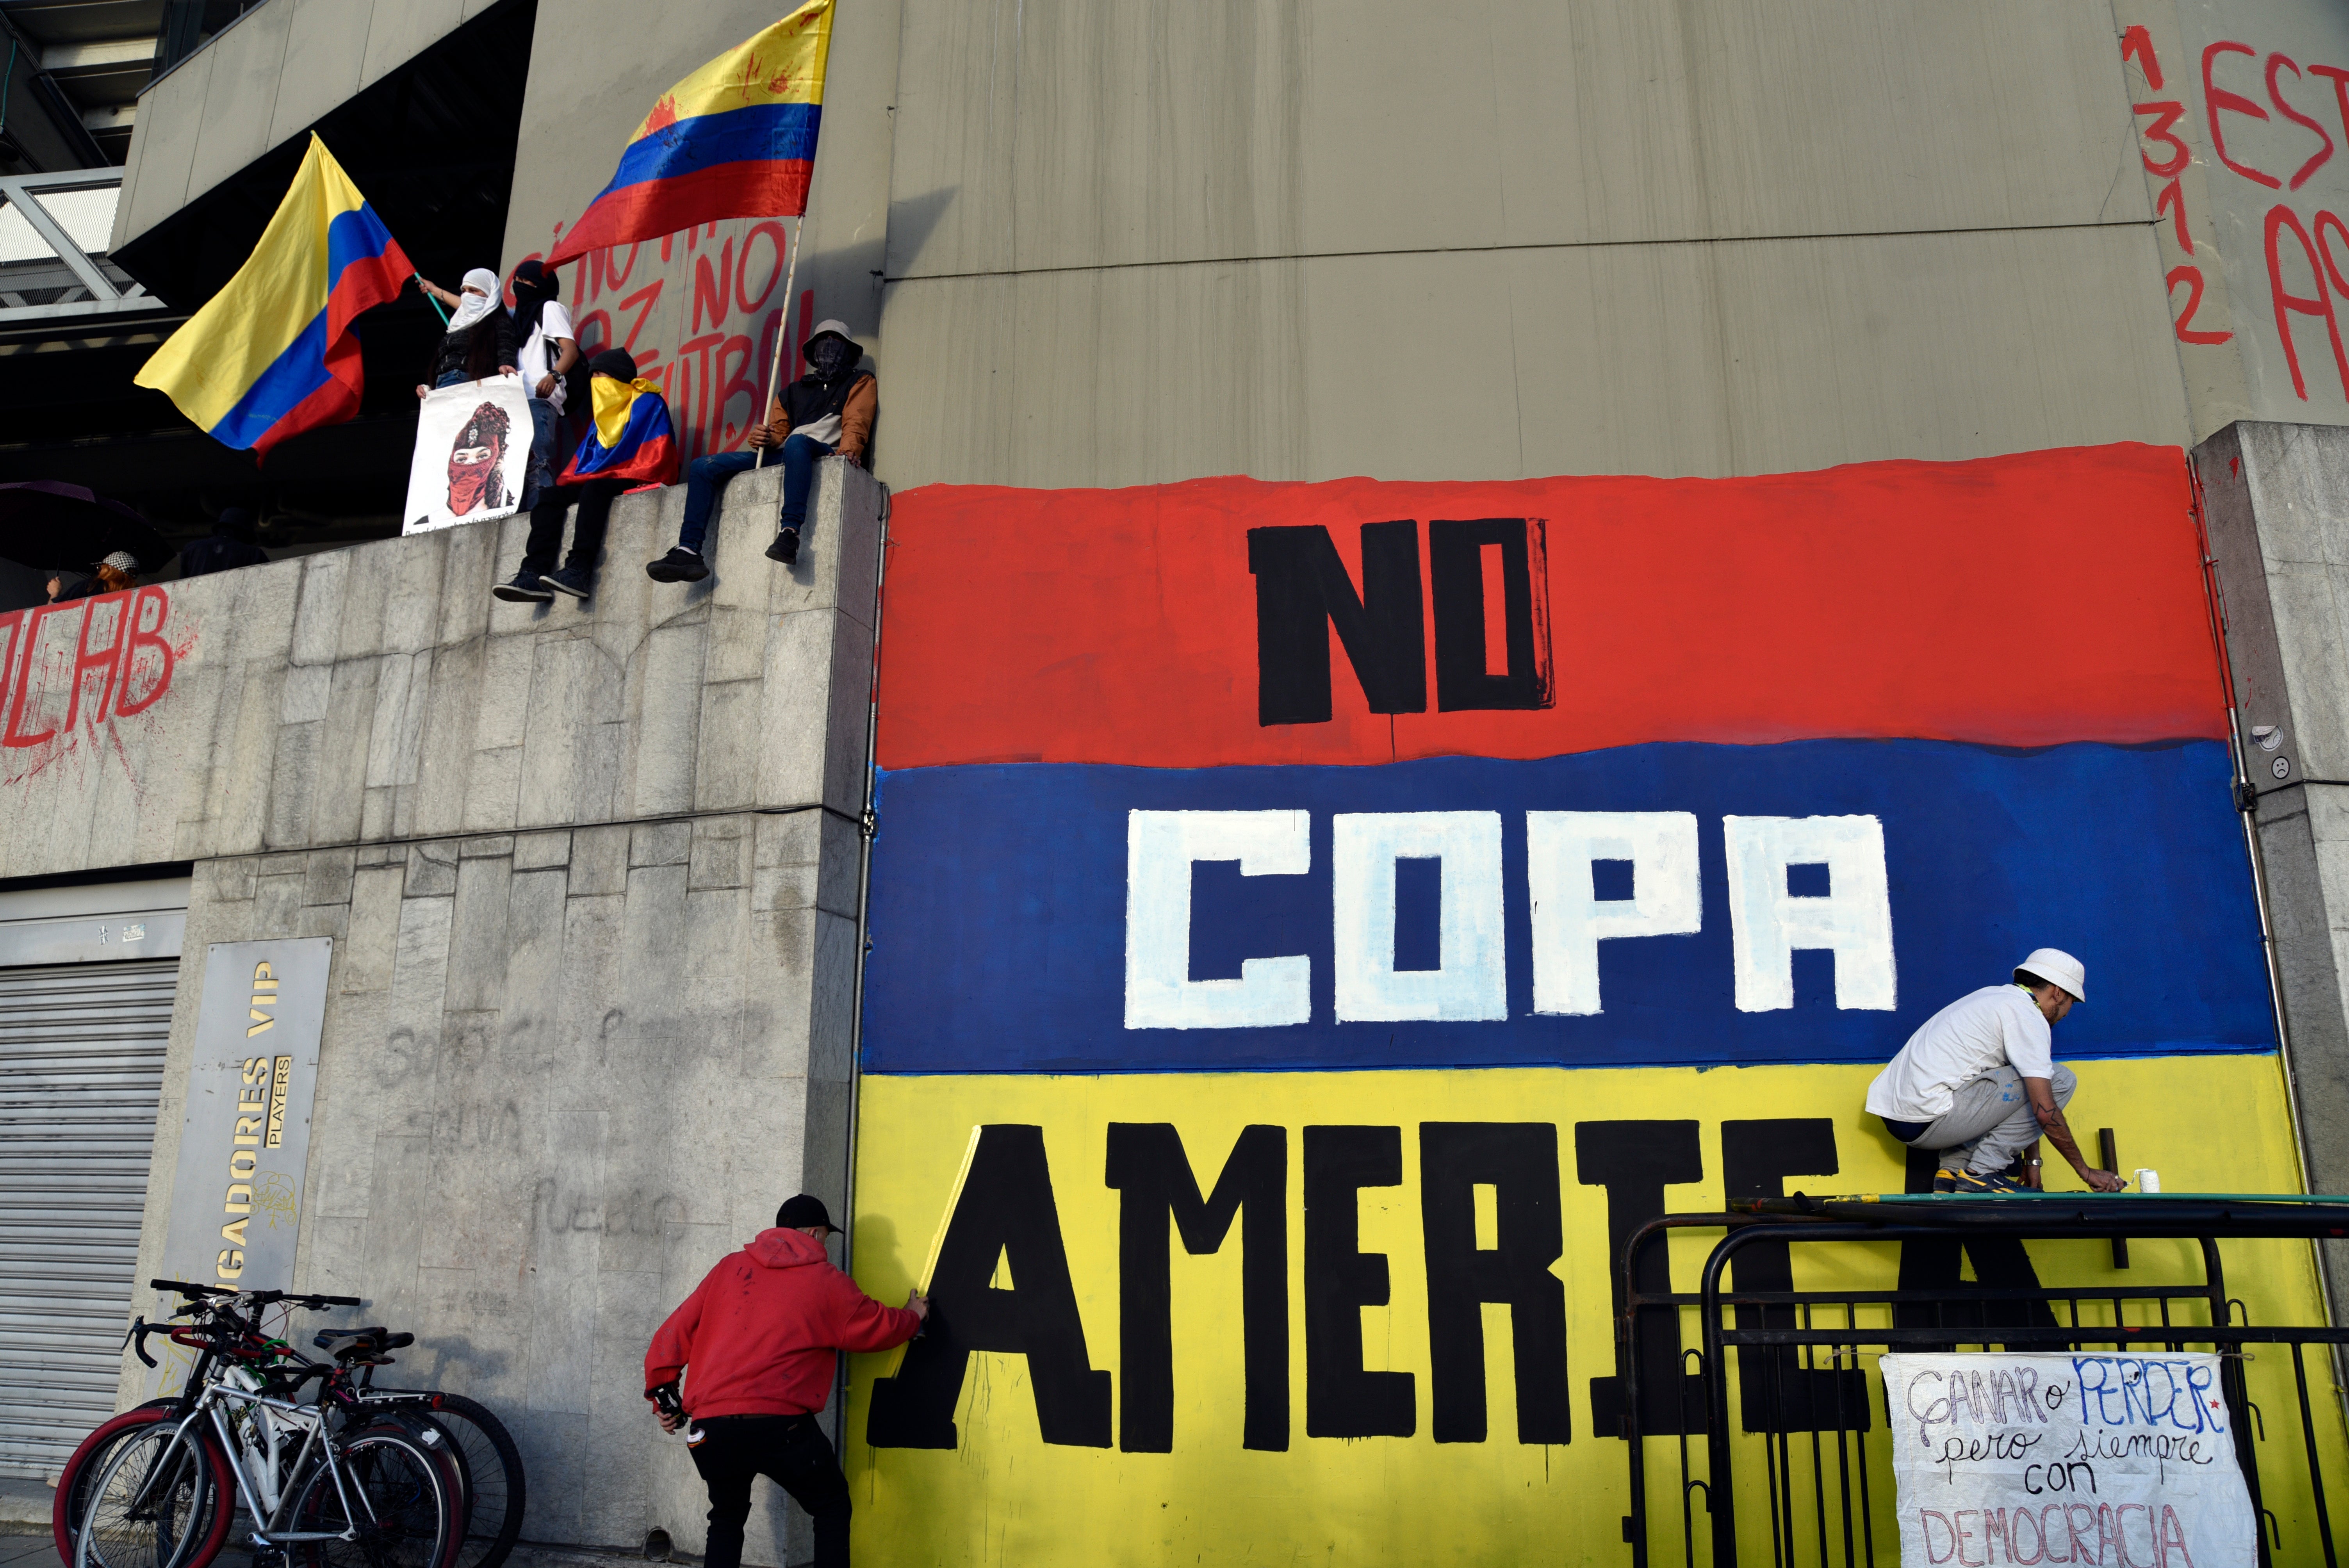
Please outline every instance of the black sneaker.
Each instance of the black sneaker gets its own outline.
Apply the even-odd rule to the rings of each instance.
[[[786,527],[780,531],[776,539],[764,552],[769,559],[789,565],[795,562],[799,552],[800,536],[797,529]]]
[[[709,569],[699,552],[678,546],[670,549],[664,557],[647,564],[646,570],[647,576],[657,583],[699,582],[709,575]]]
[[[551,603],[553,595],[541,574],[524,567],[509,582],[497,584],[492,590],[493,597],[504,602],[544,603]]]
[[[544,574],[541,580],[545,588],[585,602],[593,594],[593,576],[583,568],[566,568]]]
[[[1965,1170],[1942,1169],[1937,1171],[1933,1187],[1935,1193],[1991,1195],[2026,1192],[2031,1191],[2026,1184],[2002,1172],[1980,1174]]]

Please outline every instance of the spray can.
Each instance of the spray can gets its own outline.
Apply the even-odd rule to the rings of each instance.
[[[663,1385],[652,1391],[657,1407],[663,1414],[682,1418],[687,1415],[682,1406],[677,1384],[673,1381]],[[688,1422],[681,1429],[688,1447],[698,1445],[703,1439],[705,1433]]]
[[[2134,1173],[2140,1192],[2158,1194],[2161,1191],[2158,1170],[2139,1168]]]

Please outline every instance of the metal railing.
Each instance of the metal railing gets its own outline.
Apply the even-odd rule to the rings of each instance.
[[[1634,1568],[1677,1562],[1683,1568],[1723,1568],[1762,1558],[1764,1520],[1771,1568],[1868,1568],[1899,1562],[1888,1415],[1880,1378],[1867,1363],[1881,1353],[1997,1346],[2011,1351],[2076,1352],[2100,1346],[2219,1351],[2240,1464],[2261,1522],[2260,1563],[2341,1567],[2328,1486],[2349,1485],[2334,1353],[2349,1331],[2323,1326],[2261,1326],[2227,1286],[2220,1240],[2337,1238],[2349,1229],[2349,1212],[2315,1204],[2137,1197],[2075,1202],[2042,1197],[2008,1202],[1965,1199],[1920,1203],[1769,1199],[1744,1212],[1669,1215],[1641,1228],[1625,1249],[1618,1335],[1631,1510],[1623,1525]],[[2010,1248],[2019,1262],[2022,1242],[2123,1238],[2191,1242],[2200,1278],[2088,1285],[1990,1283],[1917,1288],[1766,1289],[1790,1280],[1793,1247]],[[1722,1229],[1693,1293],[1654,1288],[1665,1275],[1652,1252],[1690,1229]],[[1653,1507],[1651,1470],[1667,1470],[1669,1505]],[[1761,1285],[1744,1289],[1730,1282],[1740,1259]],[[1847,1251],[1837,1272],[1864,1278]]]

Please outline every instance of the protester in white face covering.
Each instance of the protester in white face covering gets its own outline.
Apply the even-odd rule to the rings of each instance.
[[[416,388],[420,399],[429,389],[515,373],[516,360],[510,317],[502,306],[502,288],[495,273],[478,267],[466,273],[461,291],[451,294],[417,274],[419,287],[453,310],[446,333],[437,346],[428,380]]]

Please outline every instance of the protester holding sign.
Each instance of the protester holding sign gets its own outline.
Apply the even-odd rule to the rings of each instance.
[[[461,292],[451,294],[417,274],[419,287],[453,310],[444,335],[437,346],[427,380],[416,387],[419,400],[431,389],[515,373],[516,365],[511,322],[500,305],[502,288],[495,273],[481,267],[466,272]]]
[[[529,392],[533,436],[521,507],[533,508],[541,490],[554,484],[556,433],[566,399],[565,377],[580,360],[573,325],[559,298],[560,277],[534,257],[517,265],[512,277],[513,305],[510,318],[512,340],[520,345],[520,368]]]

